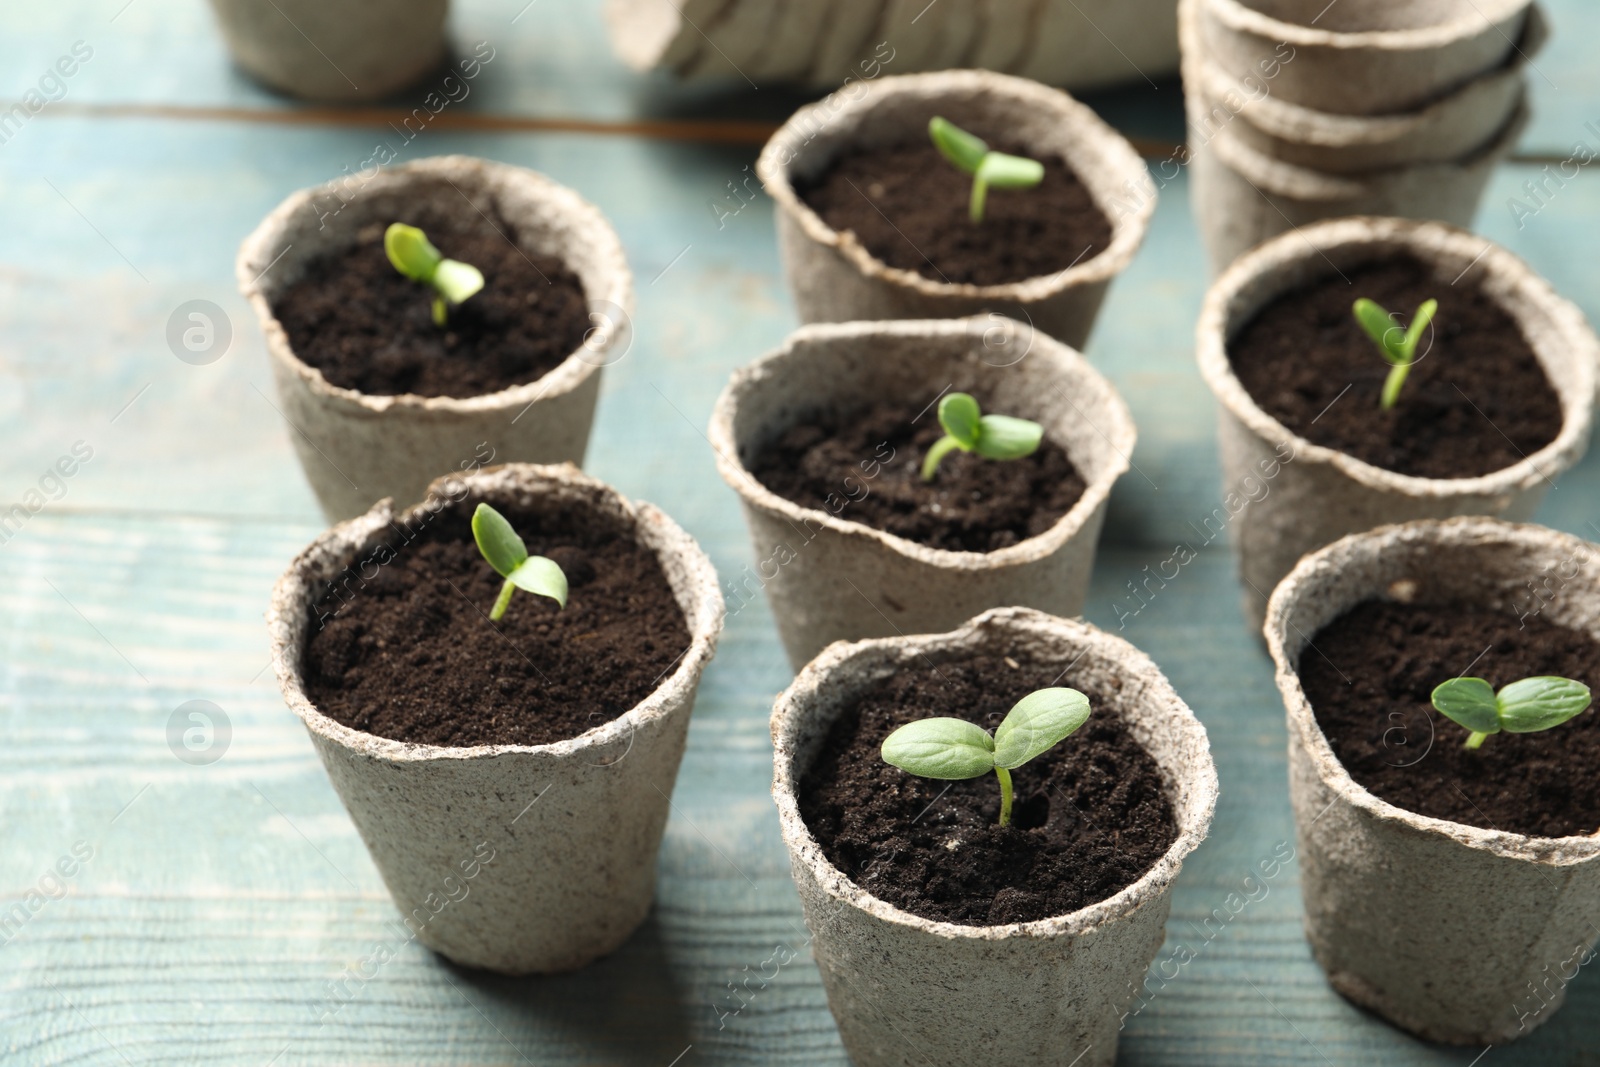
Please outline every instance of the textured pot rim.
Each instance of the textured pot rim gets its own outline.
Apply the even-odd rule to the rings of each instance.
[[[1253,433],[1269,443],[1290,442],[1296,461],[1328,464],[1365,488],[1420,497],[1507,494],[1547,479],[1543,469],[1562,470],[1582,455],[1590,435],[1600,344],[1578,308],[1560,296],[1520,258],[1486,238],[1444,223],[1369,216],[1355,216],[1318,222],[1281,234],[1244,253],[1213,283],[1204,300],[1197,327],[1197,355],[1202,377],[1218,401]],[[1488,474],[1464,478],[1430,478],[1396,473],[1300,437],[1259,407],[1234,374],[1226,352],[1229,304],[1240,290],[1260,276],[1282,273],[1285,265],[1321,255],[1321,249],[1368,244],[1405,246],[1425,262],[1437,260],[1428,242],[1447,243],[1451,249],[1489,270],[1510,278],[1536,314],[1557,327],[1575,356],[1581,379],[1578,400],[1562,399],[1562,427],[1553,442],[1514,464]]]
[[[1285,704],[1289,729],[1307,751],[1320,782],[1339,800],[1373,819],[1431,835],[1447,837],[1465,846],[1503,858],[1563,865],[1600,857],[1600,830],[1592,835],[1544,837],[1488,829],[1423,815],[1385,801],[1357,783],[1338,759],[1316,721],[1299,679],[1290,648],[1291,613],[1300,600],[1337,576],[1351,559],[1378,557],[1383,543],[1392,537],[1420,545],[1517,544],[1567,553],[1593,552],[1595,547],[1576,537],[1541,526],[1467,515],[1443,520],[1417,520],[1350,535],[1303,557],[1273,592],[1268,605],[1263,633],[1274,664],[1277,688]],[[1311,638],[1296,633],[1306,646]]]
[[[1111,400],[1093,413],[1110,425],[1097,425],[1117,457],[1100,476],[1088,483],[1080,499],[1048,530],[1002,549],[986,552],[959,551],[933,548],[853,520],[841,519],[822,510],[803,507],[771,491],[744,466],[733,427],[740,394],[772,364],[799,358],[795,350],[803,343],[889,336],[970,336],[975,324],[991,325],[991,320],[982,316],[956,319],[902,320],[807,324],[793,331],[778,349],[735,371],[715,404],[708,433],[719,475],[746,503],[790,523],[805,522],[845,536],[875,542],[890,551],[927,566],[963,571],[982,571],[1019,566],[1050,556],[1075,536],[1109,497],[1114,483],[1129,469],[1138,434],[1130,411],[1114,386],[1075,349],[1020,322],[1015,327],[1029,331],[1030,347],[1026,358],[1047,357],[1102,384]]]
[[[436,479],[430,486],[428,500],[440,497],[448,483],[463,483],[471,495],[546,485],[577,487],[606,495],[637,521],[652,525],[657,544],[650,546],[659,559],[676,558],[686,570],[686,581],[674,593],[694,603],[684,614],[692,642],[676,666],[644,700],[620,716],[572,738],[541,745],[492,744],[457,747],[402,742],[348,727],[319,711],[303,690],[301,670],[303,643],[291,640],[291,617],[304,616],[319,583],[308,573],[312,557],[332,551],[351,562],[397,519],[403,521],[427,509],[425,501],[394,515],[390,498],[382,499],[363,515],[332,526],[298,554],[275,584],[266,617],[274,666],[285,701],[313,733],[357,754],[390,763],[482,759],[511,754],[538,754],[567,759],[632,737],[635,731],[666,717],[670,710],[685,703],[713,655],[724,621],[724,604],[714,566],[692,537],[655,505],[631,501],[606,484],[583,473],[572,465],[509,464]]]
[[[239,289],[255,311],[271,356],[303,382],[313,395],[378,415],[392,410],[480,416],[573,392],[607,363],[610,350],[629,343],[630,321],[613,330],[606,346],[593,356],[583,344],[556,366],[536,380],[469,397],[425,396],[414,394],[375,395],[331,384],[318,369],[300,360],[272,309],[261,282],[283,251],[274,253],[291,218],[318,196],[337,195],[338,180],[295,191],[270,212],[240,246],[234,266]],[[428,157],[387,168],[392,177],[443,177],[451,182],[471,172],[523,185],[560,209],[605,263],[603,290],[584,294],[589,307],[599,304],[620,308],[626,318],[632,316],[634,300],[632,278],[620,239],[600,210],[573,190],[531,169],[466,155],[456,154]],[[264,262],[269,266],[257,272],[255,264]]]
[[[1030,608],[1004,607],[985,611],[949,633],[834,642],[801,670],[789,687],[775,699],[770,730],[777,753],[771,792],[779,812],[782,835],[794,861],[806,865],[816,883],[833,899],[866,912],[878,920],[952,940],[998,941],[1013,937],[1041,938],[1083,934],[1122,918],[1164,890],[1178,877],[1184,859],[1208,836],[1219,788],[1206,730],[1152,660],[1129,642],[1081,621],[1058,618]],[[922,918],[879,899],[857,885],[829,861],[799,812],[796,776],[783,756],[792,727],[788,708],[799,695],[823,688],[834,670],[855,659],[894,649],[913,649],[923,652],[962,648],[976,642],[984,629],[998,627],[1050,630],[1073,644],[1090,647],[1125,666],[1128,674],[1138,674],[1159,697],[1182,710],[1171,725],[1206,755],[1189,780],[1176,783],[1177,788],[1189,790],[1196,796],[1173,844],[1139,879],[1110,896],[1072,912],[1035,921],[987,926],[971,926]]]
[[[1514,149],[1533,112],[1525,94],[1510,116],[1486,142],[1458,159],[1439,162],[1417,163],[1348,174],[1327,172],[1277,159],[1252,146],[1225,128],[1205,143],[1225,165],[1260,191],[1265,191],[1299,200],[1338,202],[1368,197],[1398,174],[1448,175],[1495,164]],[[1205,88],[1201,86],[1193,102],[1206,103]]]
[[[1527,26],[1507,62],[1472,79],[1421,106],[1404,111],[1370,115],[1354,115],[1322,111],[1269,94],[1250,100],[1236,115],[1268,136],[1328,148],[1394,143],[1407,138],[1437,122],[1440,115],[1460,105],[1462,98],[1478,92],[1489,81],[1519,78],[1549,38],[1549,22],[1538,3],[1530,5]],[[1229,92],[1241,92],[1241,80],[1215,62],[1211,55],[1196,53],[1186,58],[1185,67],[1192,70],[1205,97],[1216,101]],[[1180,19],[1194,20],[1192,5],[1183,4]],[[1497,131],[1485,144],[1498,143],[1502,131]],[[1189,39],[1194,41],[1197,28],[1186,28]],[[1526,104],[1519,103],[1513,114]]]
[[[863,275],[927,297],[1034,303],[1088,283],[1108,282],[1127,268],[1141,245],[1156,204],[1156,189],[1142,158],[1127,139],[1067,93],[1027,79],[985,70],[942,70],[856,82],[861,93],[853,98],[837,92],[796,112],[767,142],[757,162],[757,176],[780,209],[796,222],[809,240],[838,252]],[[1081,139],[1094,145],[1147,194],[1138,198],[1133,210],[1113,212],[1096,197],[1096,205],[1113,227],[1111,244],[1093,258],[1057,272],[995,286],[933,281],[914,271],[890,267],[853,239],[847,240],[798,197],[789,178],[793,161],[807,151],[814,131],[870,110],[879,100],[916,93],[962,97],[985,95],[1008,99],[1018,110],[1053,113]],[[788,164],[778,158],[784,151],[790,155]]]
[[[1519,9],[1530,6],[1530,0],[1475,0],[1472,11],[1453,20],[1430,26],[1407,29],[1346,32],[1328,30],[1285,21],[1266,15],[1237,0],[1203,0],[1210,15],[1231,30],[1297,46],[1345,51],[1371,50],[1396,52],[1438,50],[1453,43],[1479,36]]]

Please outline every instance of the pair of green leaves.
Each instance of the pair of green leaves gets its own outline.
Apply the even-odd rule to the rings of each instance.
[[[419,228],[394,222],[387,229],[384,240],[385,252],[392,265],[405,277],[431,286],[436,291],[432,306],[433,322],[443,327],[447,320],[447,305],[458,305],[482,289],[485,283],[482,273],[471,265],[444,257]]]
[[[483,557],[496,572],[505,579],[500,594],[490,614],[491,621],[499,621],[505,614],[515,589],[520,588],[531,593],[555,600],[562,609],[566,606],[568,595],[568,580],[559,565],[546,557],[530,555],[520,537],[505,517],[486,503],[480,503],[475,510],[471,523],[475,541]]]
[[[994,771],[1001,783],[1002,797],[999,825],[1009,825],[1012,801],[1010,772],[1045,752],[1081,727],[1091,714],[1087,696],[1069,688],[1045,688],[1029,694],[1013,706],[992,736],[973,722],[958,718],[938,717],[911,722],[893,731],[883,742],[880,753],[885,762],[922,777],[945,780],[968,780]]]
[[[920,470],[923,481],[932,481],[944,456],[954,449],[976,453],[987,458],[1003,460],[1022,458],[1036,451],[1042,439],[1043,427],[1038,423],[1015,417],[996,415],[983,415],[977,402],[971,395],[957,392],[946,395],[939,403],[937,417],[946,434],[931,447]]]
[[[983,140],[936,115],[929,121],[929,135],[934,145],[943,156],[959,169],[973,177],[973,184],[969,203],[969,216],[973,222],[982,222],[988,188],[1028,188],[1038,185],[1044,176],[1044,166],[1037,161],[990,150]]]
[[[1418,308],[1409,327],[1402,327],[1390,313],[1371,299],[1361,298],[1354,301],[1353,312],[1356,319],[1391,366],[1382,391],[1380,405],[1383,410],[1390,410],[1395,406],[1401,390],[1415,360],[1416,349],[1421,337],[1437,311],[1437,300],[1427,299]]]
[[[1477,749],[1488,735],[1500,732],[1521,733],[1539,732],[1561,724],[1587,709],[1591,701],[1590,689],[1582,683],[1557,676],[1537,676],[1513,682],[1496,692],[1486,680],[1473,677],[1458,678],[1441,684],[1432,691],[1432,704],[1439,712],[1470,731],[1465,747]]]

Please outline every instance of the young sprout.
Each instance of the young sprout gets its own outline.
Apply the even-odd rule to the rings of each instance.
[[[940,402],[936,416],[947,434],[931,446],[920,471],[923,481],[932,481],[944,456],[954,449],[976,453],[987,458],[1003,460],[1023,458],[1036,451],[1042,439],[1043,427],[1038,423],[1019,418],[999,415],[982,415],[976,400],[966,393],[949,393]]]
[[[1037,161],[990,150],[983,140],[963,130],[941,117],[935,116],[929,122],[929,136],[940,153],[955,166],[974,178],[969,203],[969,216],[974,223],[982,221],[988,188],[1030,188],[1039,184],[1044,175],[1044,166]]]
[[[432,307],[433,322],[442,328],[447,322],[447,305],[458,305],[482,289],[486,281],[478,269],[465,263],[444,257],[420,229],[397,222],[390,225],[385,233],[384,246],[388,259],[398,272],[410,279],[430,285],[435,291]]]
[[[1413,365],[1418,342],[1437,310],[1437,301],[1429,298],[1419,306],[1409,328],[1402,327],[1389,312],[1370,299],[1360,298],[1353,303],[1354,317],[1377,346],[1385,359],[1392,365],[1382,391],[1380,404],[1383,411],[1395,407],[1401,389]]]
[[[480,502],[475,511],[471,523],[476,543],[485,560],[505,580],[490,614],[491,621],[498,621],[504,616],[516,588],[555,600],[561,608],[565,607],[568,596],[568,580],[558,564],[548,558],[529,555],[524,543],[507,520],[491,506]]]
[[[992,736],[976,724],[959,718],[937,717],[912,722],[893,731],[883,742],[880,753],[885,762],[921,777],[945,780],[959,780],[979,777],[993,770],[1001,786],[1001,804],[998,825],[1009,825],[1013,798],[1011,771],[1040,755],[1081,727],[1091,714],[1087,696],[1069,688],[1046,688],[1030,693],[1013,706]]]
[[[1529,677],[1506,685],[1497,694],[1487,681],[1473,677],[1457,678],[1435,687],[1431,697],[1434,708],[1469,731],[1465,746],[1469,749],[1478,749],[1488,735],[1500,732],[1527,733],[1546,730],[1565,722],[1588,708],[1591,701],[1590,689],[1580,682],[1556,676]]]

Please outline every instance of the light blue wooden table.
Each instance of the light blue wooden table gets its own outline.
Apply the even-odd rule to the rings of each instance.
[[[322,525],[276,412],[261,338],[231,279],[236,244],[286,193],[358,166],[385,131],[386,114],[299,108],[234,74],[200,0],[59,0],[0,12],[0,94],[20,95],[79,40],[94,50],[63,95],[0,143],[0,511],[21,500],[78,441],[94,454],[0,549],[0,912],[40,891],[26,921],[0,938],[0,1063],[10,1064],[835,1065],[846,1063],[813,965],[804,953],[737,1013],[728,986],[804,934],[770,800],[767,710],[790,677],[764,604],[734,616],[703,686],[663,851],[656,912],[622,952],[572,977],[508,981],[458,970],[415,945],[334,1001],[330,984],[387,937],[396,913],[296,719],[284,708],[268,666],[262,614],[272,580]],[[606,50],[596,0],[457,0],[456,38],[497,49],[471,97],[414,140],[405,156],[463,151],[540,169],[596,201],[620,231],[638,280],[637,341],[607,376],[588,466],[600,477],[666,508],[701,541],[728,582],[751,562],[735,499],[716,476],[701,430],[726,375],[776,344],[796,322],[779,275],[770,207],[761,199],[719,225],[711,205],[745,175],[763,131],[799,99],[776,90],[682,88],[625,71]],[[1123,1064],[1572,1064],[1600,1062],[1600,976],[1580,974],[1564,1011],[1526,1042],[1487,1053],[1425,1046],[1353,1008],[1330,991],[1303,942],[1294,866],[1209,942],[1197,927],[1292,830],[1285,785],[1283,718],[1264,653],[1239,620],[1230,562],[1220,546],[1186,569],[1123,632],[1157,659],[1209,728],[1224,790],[1211,837],[1183,871],[1168,936],[1200,952],[1125,1029]],[[1211,404],[1192,363],[1191,331],[1206,280],[1182,180],[1165,191],[1144,251],[1109,298],[1088,352],[1125,393],[1141,428],[1136,467],[1114,494],[1088,617],[1114,627],[1119,590],[1220,503]],[[1591,60],[1600,12],[1582,0],[1551,2],[1558,37],[1535,64],[1536,122],[1488,194],[1479,229],[1525,257],[1593,317],[1599,310],[1600,177],[1584,171],[1519,228],[1507,201],[1581,139],[1600,149],[1600,68]],[[1090,99],[1113,122],[1157,148],[1181,136],[1179,86],[1172,80]],[[172,311],[193,298],[217,302],[232,322],[231,349],[211,366],[180,363],[164,340]],[[168,748],[168,719],[187,700],[213,701],[232,723],[227,753],[209,766],[186,765]],[[1540,516],[1552,526],[1596,537],[1600,458],[1564,478]],[[93,856],[66,879],[48,873],[76,848]]]

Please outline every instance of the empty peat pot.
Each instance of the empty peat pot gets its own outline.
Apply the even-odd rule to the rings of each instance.
[[[1131,414],[1111,384],[1076,351],[1025,325],[995,316],[987,318],[809,325],[792,333],[779,350],[736,372],[717,401],[708,433],[720,474],[740,495],[758,563],[754,573],[730,583],[743,599],[765,590],[790,662],[797,668],[835,640],[947,631],[986,608],[1021,604],[1067,617],[1081,613],[1112,484],[1128,469],[1137,436]],[[807,507],[775,492],[752,473],[752,465],[789,431],[815,423],[820,415],[851,416],[877,403],[903,406],[905,423],[935,426],[939,398],[952,391],[976,395],[985,411],[1041,422],[1045,444],[1063,451],[1085,486],[1080,496],[1042,531],[995,550],[977,551],[932,547],[857,520],[863,503],[881,490],[886,462],[920,464],[925,456],[902,444],[897,454],[867,442],[826,498]],[[1005,461],[962,457],[976,463],[1027,463],[1032,459]]]
[[[334,182],[296,192],[270,213],[240,247],[236,276],[262,327],[284,418],[301,464],[324,512],[334,521],[353,518],[386,497],[405,507],[422,499],[432,478],[492,462],[582,463],[592,422],[602,367],[622,357],[631,343],[632,279],[619,238],[599,210],[572,191],[531,170],[464,156],[443,156],[392,167],[375,166]],[[521,290],[505,279],[499,282],[501,307],[556,291],[557,265],[570,272],[564,341],[542,375],[475,395],[421,395],[408,389],[382,394],[336,384],[297,352],[279,316],[279,303],[323,265],[360,253],[391,273],[382,248],[384,229],[394,221],[423,225],[449,257],[453,244],[438,235],[443,226],[458,240],[479,240],[505,255],[507,268],[529,273]],[[378,328],[348,341],[360,363],[378,368],[391,358],[397,341],[383,335],[392,321],[396,338],[411,343],[450,331],[427,323],[431,289],[393,275],[416,292],[401,308],[422,322],[401,338],[402,318],[385,307],[373,308]],[[491,273],[484,290],[450,312],[454,319],[477,314],[472,301],[485,301],[498,283]],[[485,326],[489,340],[515,334],[521,324]],[[324,321],[309,319],[305,335],[314,340],[327,329]]]
[[[1243,582],[1246,615],[1253,629],[1260,626],[1269,593],[1303,555],[1346,535],[1388,523],[1475,514],[1521,520],[1529,518],[1555,479],[1584,454],[1590,438],[1600,344],[1581,313],[1513,254],[1481,237],[1440,223],[1361,217],[1322,222],[1276,238],[1242,256],[1211,286],[1197,325],[1197,353],[1201,373],[1218,402],[1220,454],[1231,525],[1230,534]],[[1404,256],[1421,262],[1428,271],[1442,322],[1450,304],[1475,287],[1507,318],[1525,342],[1554,395],[1560,427],[1543,447],[1521,450],[1522,456],[1502,468],[1468,477],[1428,477],[1398,473],[1310,439],[1333,404],[1378,406],[1379,389],[1388,368],[1377,348],[1342,381],[1320,380],[1332,403],[1295,432],[1274,416],[1240,382],[1228,350],[1272,302],[1307,285],[1338,281],[1346,271]],[[1445,375],[1427,403],[1461,404],[1464,421],[1498,448],[1505,435],[1482,410],[1494,407],[1485,394],[1459,402]],[[1346,310],[1357,297],[1374,295],[1341,287],[1340,305],[1329,329],[1358,329]],[[1451,345],[1439,340],[1415,365],[1434,360],[1430,372],[1448,367]],[[1405,418],[1409,395],[1402,389],[1396,410]],[[1409,319],[1416,306],[1388,308]],[[1424,388],[1415,370],[1405,388]],[[1323,342],[1307,334],[1306,345]]]
[[[447,0],[232,0],[210,0],[234,60],[242,69],[272,88],[297,97],[317,101],[342,102],[379,99],[412,84],[442,63],[446,51]]]
[[[1019,608],[989,610],[951,633],[836,643],[807,665],[775,703],[772,716],[775,768],[772,792],[828,1001],[851,1061],[859,1067],[965,1067],[979,1063],[1037,1064],[1046,1067],[1110,1065],[1116,1057],[1121,1015],[1163,942],[1173,886],[1184,860],[1207,835],[1219,788],[1205,730],[1149,658],[1123,640],[1089,625]],[[1103,696],[1090,715],[1115,716],[1155,767],[1176,830],[1171,843],[1140,876],[1117,892],[1065,914],[1002,925],[972,925],[922,918],[875,896],[833,864],[802,814],[802,792],[835,723],[865,691],[904,672],[951,669],[977,656],[1004,657],[1047,680]],[[1073,734],[1060,747],[1084,742]]]
[[[1319,654],[1319,632],[1346,612],[1372,599],[1425,606],[1465,604],[1503,614],[1512,632],[1531,611],[1550,622],[1600,638],[1600,587],[1594,545],[1548,529],[1478,518],[1409,522],[1345,538],[1303,559],[1273,593],[1264,630],[1288,716],[1290,793],[1296,820],[1307,937],[1330,982],[1344,996],[1427,1040],[1479,1046],[1513,1040],[1547,1021],[1565,998],[1566,988],[1600,933],[1600,835],[1540,837],[1421,815],[1384,800],[1354,780],[1325,735],[1302,683],[1301,667]],[[1440,717],[1433,732],[1404,721],[1410,743],[1394,735],[1396,765],[1419,777],[1443,773],[1425,761],[1432,748],[1461,745],[1467,731]],[[1479,753],[1538,734],[1491,734]],[[1482,674],[1480,664],[1441,664],[1442,682],[1457,673]]]
[[[1083,347],[1110,282],[1128,266],[1141,243],[1156,202],[1156,189],[1140,156],[1126,139],[1069,95],[1028,80],[969,69],[890,77],[854,84],[796,112],[768,142],[756,166],[761,182],[777,203],[778,247],[802,322],[957,317],[992,310],[1023,321],[1077,348]],[[870,163],[878,150],[929,145],[929,120],[936,115],[995,143],[995,147],[1068,168],[1088,193],[1078,210],[1108,227],[1109,239],[1075,253],[1060,242],[1045,242],[1063,261],[1036,275],[992,284],[953,281],[918,249],[889,212],[887,237],[912,266],[892,266],[866,247],[854,229],[837,230],[806,201],[806,193],[845,159],[860,156]],[[950,217],[935,230],[991,226],[1001,197],[1019,214],[1030,211],[1042,188],[991,191],[984,223],[970,222],[965,195],[956,189],[947,198]],[[884,196],[868,183],[860,194],[873,206]],[[930,207],[925,195],[913,197],[917,210]],[[951,165],[937,158],[931,165],[941,171]]]
[[[1370,115],[1415,110],[1504,62],[1521,36],[1531,0],[1345,0],[1326,6],[1294,0],[1200,0],[1201,46],[1206,56],[1219,67],[1241,78],[1258,70],[1264,61],[1283,64],[1271,91],[1282,100],[1332,113]]]
[[[423,943],[457,963],[513,974],[569,971],[618,948],[646,917],[653,896],[657,855],[700,675],[712,657],[724,616],[715,571],[695,541],[650,503],[633,503],[570,466],[511,465],[437,480],[426,502],[399,514],[384,500],[365,515],[331,528],[298,556],[276,585],[267,618],[275,667],[286,702],[298,714],[409,929]],[[379,588],[408,555],[438,548],[429,538],[447,522],[463,523],[479,501],[503,511],[601,531],[639,555],[654,558],[687,629],[688,644],[637,704],[616,717],[596,706],[593,728],[552,743],[450,745],[408,742],[352,728],[321,711],[308,694],[308,650],[332,603],[335,616]],[[416,620],[417,639],[391,660],[397,670],[425,676],[453,645],[505,636],[428,633],[427,617]],[[389,715],[417,702],[408,694],[390,698],[391,707],[359,707],[356,715]],[[533,594],[515,594],[507,616],[541,610]],[[466,709],[422,707],[419,714],[449,723]],[[569,572],[573,588],[564,613],[579,605],[585,579]],[[486,613],[500,579],[490,571],[480,607]],[[602,666],[591,676],[603,683],[616,657],[597,651]]]

